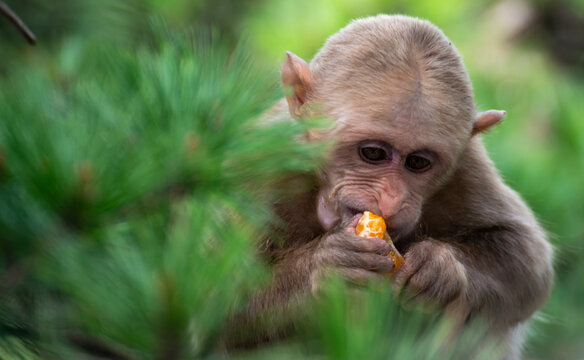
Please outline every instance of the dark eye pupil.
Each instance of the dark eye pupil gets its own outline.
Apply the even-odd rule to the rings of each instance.
[[[367,160],[372,161],[380,161],[385,160],[388,158],[385,150],[381,148],[375,147],[365,147],[361,149],[361,153],[363,157]]]
[[[415,155],[411,156],[406,157],[406,166],[410,169],[416,171],[422,170],[427,168],[430,164],[429,160],[423,157],[419,156],[413,156]]]

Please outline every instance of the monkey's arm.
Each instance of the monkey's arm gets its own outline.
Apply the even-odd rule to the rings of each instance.
[[[297,241],[289,238],[280,247],[272,246],[265,250],[270,261],[272,278],[267,287],[250,298],[245,310],[236,315],[229,325],[226,338],[229,347],[252,346],[286,336],[296,328],[304,319],[303,305],[309,296],[318,291],[330,268],[351,282],[362,283],[376,277],[381,278],[393,269],[394,263],[387,255],[391,249],[385,240],[378,238],[365,238],[355,235],[354,225],[341,224],[329,232],[318,234],[313,238],[308,236],[306,224],[300,229],[294,229],[294,218],[284,217],[289,225],[287,234],[293,234]],[[303,241],[298,239],[308,239]]]
[[[510,325],[523,321],[530,317],[537,309],[541,307],[549,295],[552,282],[551,247],[536,223],[529,227],[513,224],[506,227],[497,227],[472,232],[465,236],[461,236],[458,243],[453,244],[459,249],[458,259],[464,264],[469,279],[467,291],[463,294],[470,307],[471,313],[484,313],[491,319],[495,319],[503,326]]]
[[[531,316],[548,297],[552,281],[551,258],[551,248],[544,238],[538,238],[536,232],[518,227],[494,227],[486,229],[468,231],[452,237],[434,238],[426,238],[412,245],[405,255],[405,263],[396,274],[396,281],[406,286],[406,293],[420,300],[428,300],[441,306],[465,320],[469,316],[480,315],[489,320],[496,326],[510,326],[525,320]]]
[[[459,313],[482,314],[494,323],[504,326],[525,320],[548,298],[552,281],[552,248],[532,213],[519,196],[502,182],[480,142],[475,141],[461,158],[460,167],[443,189],[427,202],[422,216],[421,233],[405,254],[406,260],[402,269],[396,274],[396,278],[417,294],[435,301]]]
[[[271,277],[268,286],[252,296],[243,311],[235,314],[225,329],[224,341],[227,348],[241,348],[252,347],[284,337],[302,318],[300,306],[310,291],[310,278],[312,258],[317,241],[316,239],[301,246],[270,252],[273,259],[270,271]]]

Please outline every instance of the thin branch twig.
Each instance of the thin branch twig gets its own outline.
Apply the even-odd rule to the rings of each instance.
[[[0,1],[0,13],[7,17],[7,18],[23,35],[31,45],[36,45],[36,37],[32,32],[26,25],[10,8],[4,1]]]

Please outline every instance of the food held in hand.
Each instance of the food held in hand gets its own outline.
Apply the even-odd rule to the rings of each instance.
[[[404,260],[395,247],[391,239],[386,231],[386,225],[384,219],[381,217],[366,210],[356,226],[356,235],[368,238],[383,238],[389,244],[391,248],[388,256],[391,257],[395,264],[394,268],[390,274],[392,274],[402,265]]]
[[[363,237],[372,238],[376,237],[378,238],[382,238],[386,232],[386,225],[384,220],[382,217],[372,213],[368,211],[365,211],[359,221],[356,227],[356,235]]]

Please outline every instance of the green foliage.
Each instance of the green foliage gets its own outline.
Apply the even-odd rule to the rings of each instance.
[[[319,153],[314,145],[299,145],[294,138],[306,129],[302,123],[264,125],[257,121],[279,95],[271,73],[256,68],[242,48],[228,48],[212,33],[184,36],[173,35],[157,25],[158,40],[135,49],[74,41],[65,44],[57,61],[48,71],[24,69],[3,81],[0,97],[0,142],[2,165],[0,220],[1,258],[7,282],[0,299],[0,313],[3,324],[15,324],[23,330],[13,329],[0,336],[5,345],[16,340],[38,339],[32,348],[43,356],[48,352],[58,357],[76,350],[65,346],[71,334],[97,339],[136,356],[170,358],[201,355],[216,347],[216,338],[229,312],[240,306],[247,293],[263,281],[263,269],[254,256],[254,245],[270,219],[266,206],[270,197],[266,185],[287,173],[311,171]]]
[[[407,358],[424,360],[451,359],[496,359],[498,352],[494,343],[490,343],[485,336],[484,327],[476,322],[460,335],[451,318],[431,313],[425,313],[419,308],[406,309],[397,301],[386,281],[371,284],[366,288],[353,289],[348,287],[337,279],[332,279],[331,284],[326,289],[314,308],[312,325],[316,324],[316,328],[307,331],[326,358],[351,360],[366,358],[370,359]],[[460,337],[455,341],[455,334]],[[481,343],[481,349],[476,348]]]
[[[557,250],[555,289],[534,328],[528,352],[530,358],[572,359],[581,355],[580,335],[584,330],[582,299],[584,216],[584,127],[579,115],[584,94],[581,73],[554,64],[541,29],[526,42],[521,33],[503,33],[526,14],[497,6],[511,2],[485,0],[476,2],[450,1],[266,1],[152,0],[112,1],[6,1],[39,37],[39,46],[31,49],[9,23],[0,20],[0,358],[84,358],[68,338],[73,334],[78,345],[91,338],[109,349],[131,357],[213,357],[211,347],[229,309],[238,309],[249,293],[266,279],[263,269],[253,256],[253,242],[266,229],[271,195],[258,196],[256,189],[267,189],[272,180],[292,171],[310,171],[319,152],[290,140],[303,129],[300,123],[258,126],[256,119],[281,93],[276,84],[278,64],[287,49],[309,60],[327,37],[354,18],[379,13],[403,13],[428,19],[440,26],[461,51],[471,75],[479,109],[498,108],[508,110],[507,120],[484,139],[505,180],[523,195],[549,231]],[[314,316],[313,337],[244,356],[254,358],[328,358],[381,357],[379,348],[406,358],[449,358],[432,344],[443,340],[441,320],[405,312],[378,288],[356,297],[341,287],[331,290],[333,294]],[[233,52],[217,35],[175,36],[163,26],[150,27],[145,19],[150,11],[165,17],[171,24],[212,24],[232,38],[245,33],[251,40]],[[536,12],[556,3],[582,15],[582,0],[555,1],[520,2]],[[253,48],[253,60],[265,63],[261,70],[252,64],[247,48]],[[416,332],[428,324],[427,336]]]

